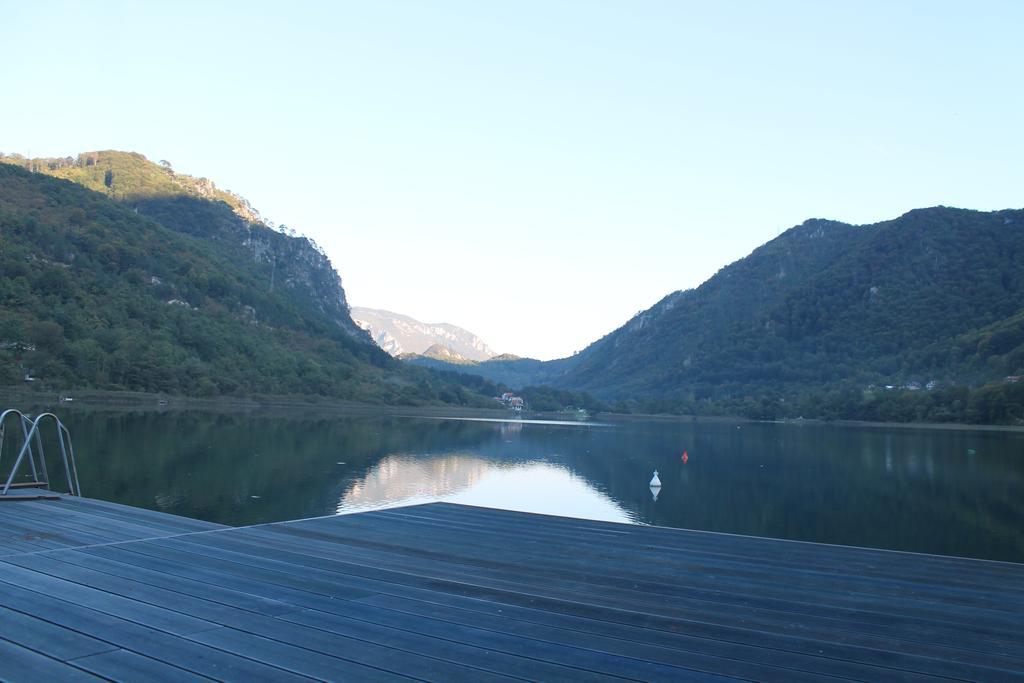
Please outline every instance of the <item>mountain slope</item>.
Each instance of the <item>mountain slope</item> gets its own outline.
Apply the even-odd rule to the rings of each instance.
[[[604,398],[653,397],[679,401],[729,397],[789,389],[824,386],[846,381],[887,383],[899,378],[959,379],[971,374],[970,368],[953,358],[937,359],[934,350],[978,328],[999,323],[1024,308],[1024,211],[981,212],[940,207],[912,211],[894,220],[862,227],[815,219],[799,225],[722,270],[698,288],[672,294],[584,350],[554,383],[558,386],[586,390]]]
[[[191,194],[149,195],[144,182],[133,190],[115,180],[104,194],[18,166],[0,162],[0,384],[22,383],[26,374],[49,388],[97,387],[201,395],[244,394],[315,394],[354,400],[396,403],[447,402],[474,403],[475,390],[394,361],[374,346],[348,316],[340,281],[324,255],[307,241],[247,221],[222,199],[205,199]],[[98,153],[91,164],[82,161],[79,170],[104,163],[127,163],[147,179],[167,172],[137,155]],[[166,224],[145,216],[161,216]]]
[[[351,321],[341,280],[322,251],[306,238],[269,227],[245,199],[216,187],[212,181],[176,173],[167,165],[154,164],[140,154],[114,151],[83,153],[76,158],[26,159],[11,155],[0,160],[72,182],[110,197],[170,229],[218,243],[224,255],[244,269],[255,264],[265,279],[266,288],[298,308],[327,315],[341,330],[362,341],[368,341],[364,332]]]
[[[351,313],[357,324],[368,332],[379,346],[393,356],[404,354],[425,354],[431,346],[445,347],[451,352],[464,359],[475,361],[483,361],[495,356],[493,350],[476,335],[462,328],[446,323],[424,323],[407,316],[383,310],[352,306]]]
[[[456,364],[460,364],[473,363],[474,361],[463,356],[454,351],[450,347],[440,344],[433,344],[424,351],[422,355],[429,358],[433,358]]]
[[[438,370],[453,371],[470,374],[484,378],[489,381],[518,389],[542,385],[556,385],[566,369],[574,363],[574,358],[547,361],[503,355],[480,362],[453,359],[445,357],[443,353],[404,354],[399,358],[411,364]]]

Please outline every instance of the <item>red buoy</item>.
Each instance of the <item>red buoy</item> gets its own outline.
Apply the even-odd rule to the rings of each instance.
[[[685,450],[682,456],[682,460],[684,464],[687,463],[688,459],[688,455],[686,451]]]

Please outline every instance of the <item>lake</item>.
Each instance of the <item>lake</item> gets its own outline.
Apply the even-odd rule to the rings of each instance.
[[[94,412],[77,409],[61,412],[73,436],[84,495],[232,525],[240,525],[376,509],[438,500],[561,515],[751,535],[1024,562],[1024,432],[689,421],[612,421],[600,424],[401,417],[391,415],[174,412]],[[655,496],[648,483],[657,468],[663,486]]]

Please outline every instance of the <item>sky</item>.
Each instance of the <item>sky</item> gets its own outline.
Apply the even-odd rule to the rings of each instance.
[[[729,263],[810,217],[829,218],[859,224],[893,218],[913,208],[942,205],[988,210],[1024,207],[1024,41],[1024,2],[842,2],[466,1],[97,3],[0,0],[0,23],[6,55],[0,64],[0,152],[61,157],[103,148],[136,151],[244,196],[268,219],[299,231],[323,247],[341,276],[350,304],[392,310],[428,322],[449,322],[469,329],[498,351],[547,359],[574,354],[674,290],[695,287]]]

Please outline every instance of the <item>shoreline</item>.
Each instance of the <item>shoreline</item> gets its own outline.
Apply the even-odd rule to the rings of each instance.
[[[637,413],[631,414],[607,413],[600,418],[607,421],[645,421],[692,422],[738,424],[767,424],[801,426],[837,426],[841,427],[919,429],[959,431],[964,430],[974,430],[1000,432],[1024,432],[1024,425],[1003,425],[960,423],[896,422],[887,422],[848,420],[796,419],[758,420],[736,416],[710,416],[688,415],[647,414]]]
[[[311,396],[264,395],[204,398],[142,392],[87,389],[63,392],[29,390],[19,387],[0,387],[0,408],[16,407],[15,403],[22,403],[22,407],[36,407],[117,411],[179,411],[254,412],[277,409],[315,413],[372,414],[413,417],[454,418],[474,417],[511,420],[529,419],[571,421],[566,413],[546,411],[512,413],[506,409],[498,408],[444,405],[408,406],[387,405]],[[970,430],[997,432],[1024,432],[1024,426],[962,423],[888,422],[807,419],[755,420],[738,416],[710,416],[607,412],[594,414],[590,418],[611,422],[697,422],[701,423],[803,425],[873,428],[919,429],[957,431]],[[72,401],[62,401],[61,396],[73,394]]]
[[[214,397],[206,398],[126,391],[86,390],[61,392],[43,391],[29,391],[0,387],[0,406],[17,402],[34,407],[59,408],[71,410],[82,409],[98,411],[143,411],[164,412],[183,411],[254,412],[277,409],[315,413],[329,412],[398,415],[413,412],[420,416],[441,417],[454,413],[484,417],[507,416],[509,411],[503,409],[462,406],[396,406],[317,397],[281,396]],[[71,396],[71,401],[61,401],[63,395]]]

